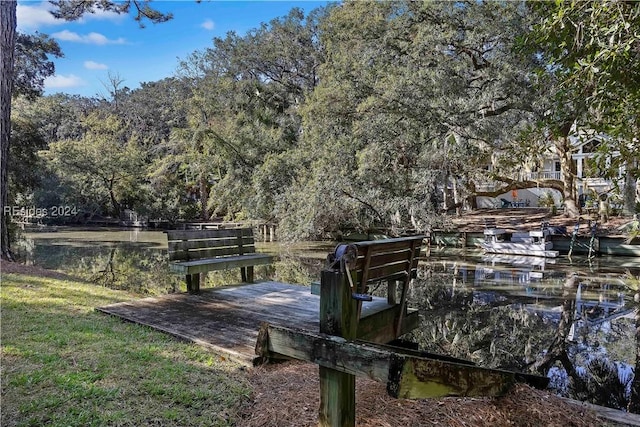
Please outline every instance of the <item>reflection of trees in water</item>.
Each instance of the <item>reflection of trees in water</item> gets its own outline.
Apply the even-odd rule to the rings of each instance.
[[[560,366],[564,372],[566,381],[562,381],[562,375],[551,383],[559,393],[579,400],[588,401],[595,404],[621,409],[626,408],[629,402],[628,388],[632,379],[631,375],[625,373],[614,363],[609,360],[609,355],[602,351],[602,345],[596,340],[590,345],[585,334],[578,343],[571,343],[570,333],[572,326],[575,327],[576,295],[580,281],[579,276],[575,273],[569,273],[563,287],[563,300],[560,318],[554,337],[543,356],[539,358],[533,366],[536,371],[542,374],[548,375],[552,368]],[[601,338],[615,340],[616,328],[611,327],[608,331],[607,336]]]
[[[468,359],[486,367],[525,370],[533,356],[533,349],[541,347],[543,343],[549,340],[552,334],[543,324],[544,320],[540,316],[528,311],[520,304],[505,304],[504,300],[498,299],[494,301],[482,302],[474,298],[474,292],[467,288],[453,288],[445,281],[435,276],[427,280],[417,280],[412,290],[411,300],[414,305],[423,309],[423,319],[420,328],[412,333],[411,337],[425,350]]]
[[[76,257],[75,262],[67,267],[71,272],[92,282],[113,289],[120,289],[142,294],[149,294],[153,295],[170,293],[179,291],[179,277],[170,273],[168,269],[168,260],[166,251],[137,249],[132,251],[121,247],[114,247],[102,251],[98,254],[84,257]]]
[[[636,353],[635,366],[635,376],[631,383],[631,389],[629,403],[627,408],[629,412],[637,413],[640,414],[640,277],[635,277],[628,273],[627,274],[627,282],[633,293],[633,298],[635,311],[634,322],[634,329]]]
[[[452,276],[431,274],[427,271],[420,274],[430,278],[415,281],[410,300],[424,312],[420,329],[412,332],[410,338],[417,342],[425,350],[467,359],[486,367],[510,369],[518,371],[532,371],[555,378],[556,391],[569,397],[615,408],[632,408],[638,397],[638,379],[618,368],[617,364],[610,361],[609,351],[603,351],[602,342],[613,343],[628,353],[628,346],[621,344],[629,342],[628,329],[614,326],[612,322],[596,334],[589,333],[589,341],[583,334],[576,343],[571,334],[576,308],[577,275],[570,274],[563,286],[559,319],[555,320],[526,309],[518,298],[494,291],[483,291],[479,289],[452,285]],[[635,329],[636,369],[640,366],[638,345],[640,329]],[[640,319],[636,318],[636,327],[640,326]],[[634,394],[635,399],[630,396],[629,387]]]
[[[296,284],[309,285],[313,281],[319,280],[321,270],[325,267],[326,261],[312,258],[302,258],[299,256],[288,254],[280,254],[274,265],[275,269],[273,279],[280,282]]]

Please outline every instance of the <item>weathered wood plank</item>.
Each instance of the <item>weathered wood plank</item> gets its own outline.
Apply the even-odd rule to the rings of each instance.
[[[358,322],[358,308],[357,303],[352,297],[352,290],[347,280],[345,271],[324,269],[321,273],[320,307],[319,320],[321,333],[339,336],[351,339],[356,338]],[[333,369],[334,367],[319,365],[320,391],[319,426],[355,426],[355,376],[349,373]]]
[[[369,265],[369,268],[381,266],[388,264],[392,264],[401,261],[405,261],[409,258],[410,248],[403,248],[405,249],[381,253],[372,253]],[[355,270],[362,270],[366,261],[366,256],[369,251],[368,251],[363,254],[363,256],[358,258],[355,264]],[[415,251],[414,256],[417,257],[420,255],[420,247]]]
[[[255,253],[255,246],[245,246],[241,252],[238,246],[234,247],[208,248],[196,250],[169,252],[169,261],[185,261],[209,258],[224,257],[241,255]]]
[[[253,237],[253,230],[249,228],[238,228],[236,229],[228,229],[206,230],[168,230],[167,235],[168,241],[175,241],[212,238],[223,237],[238,237],[240,236]]]
[[[386,239],[367,241],[357,242],[353,244],[359,247],[371,247],[375,248],[379,247],[383,247],[387,250],[404,248],[407,246],[407,242],[416,241],[421,242],[428,237],[424,235],[415,235],[417,236],[412,236],[396,238]]]
[[[260,265],[271,264],[273,261],[273,257],[265,254],[247,254],[247,255],[227,257],[201,259],[189,261],[174,262],[169,265],[171,271],[175,273],[188,274],[193,274],[212,271],[251,266],[256,265]]]
[[[278,354],[312,362],[326,368],[357,376],[363,376],[386,383],[389,394],[395,397],[406,398],[420,398],[454,396],[501,396],[513,385],[520,380],[539,388],[545,388],[549,378],[475,366],[469,361],[460,361],[445,356],[425,357],[426,353],[380,345],[370,345],[366,342],[349,340],[340,337],[272,325],[263,324],[262,328],[267,330],[261,332],[262,341],[256,347],[256,352],[264,358]]]
[[[382,279],[389,280],[389,279],[394,280],[402,278],[406,276],[406,274],[409,270],[409,265],[407,261],[395,264],[389,264],[370,269],[368,277],[368,282],[378,281]],[[360,272],[358,275],[358,281],[362,280]]]
[[[345,274],[336,270],[323,270],[321,273],[320,306],[320,331],[323,333],[350,338],[355,338],[357,331],[357,303],[351,296],[352,292],[346,278]]]
[[[224,247],[237,247],[241,242],[243,246],[254,246],[254,239],[249,236],[240,238],[236,237],[230,238],[210,238],[194,240],[195,239],[187,240],[168,241],[168,248],[169,252],[201,249],[205,248]]]
[[[241,284],[203,290],[197,295],[179,293],[141,299],[109,305],[97,310],[134,322],[150,326],[180,338],[204,345],[220,354],[250,365],[255,357],[254,351],[258,330],[262,322],[269,322],[273,324],[294,325],[306,329],[317,331],[319,326],[318,318],[319,298],[308,293],[308,288],[302,286],[273,282],[261,282],[254,284]]]
[[[358,325],[358,330],[357,335],[358,339],[375,343],[387,343],[415,329],[419,326],[419,312],[415,310],[408,311],[401,321],[400,330],[396,330],[396,321],[399,315],[400,307],[396,305],[367,316],[362,316]]]

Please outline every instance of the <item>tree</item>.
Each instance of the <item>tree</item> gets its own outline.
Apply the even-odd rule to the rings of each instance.
[[[14,91],[13,96],[22,95],[29,99],[33,99],[42,95],[44,87],[44,80],[55,73],[55,65],[49,58],[52,56],[59,58],[64,56],[57,42],[44,34],[37,33],[33,35],[22,34],[18,33],[16,38],[14,73]]]
[[[144,177],[144,152],[141,148],[138,135],[130,135],[128,129],[119,117],[108,114],[93,113],[82,120],[87,132],[79,139],[63,140],[50,144],[50,148],[44,154],[59,175],[74,191],[67,197],[74,197],[75,201],[67,199],[71,203],[105,209],[118,219],[125,208],[133,206],[141,196],[141,187]]]
[[[43,130],[40,108],[34,107],[33,103],[21,97],[13,101],[14,105],[12,109],[12,131],[10,151],[12,161],[8,169],[9,179],[9,185],[12,189],[9,200],[10,205],[18,205],[27,206],[29,194],[40,185],[40,172],[41,160],[38,156],[38,151],[46,148],[46,141]],[[19,204],[17,197],[23,197]]]
[[[481,174],[494,151],[500,149],[527,116],[527,81],[523,61],[512,55],[511,48],[525,26],[524,10],[519,3],[470,2],[347,2],[334,9],[321,24],[321,42],[327,58],[319,70],[320,82],[304,108],[303,149],[314,160],[301,170],[300,183],[318,183],[320,207],[300,207],[315,213],[318,221],[337,228],[347,218],[345,225],[395,227],[399,233],[409,228],[423,230],[437,224],[441,202],[446,202],[445,209],[460,205],[473,190],[471,182]],[[334,196],[337,210],[328,209],[325,200]],[[299,206],[293,192],[288,192],[290,206]],[[282,211],[295,216],[294,210],[283,206]]]
[[[213,47],[193,54],[181,64],[180,79],[193,89],[187,103],[189,120],[184,128],[174,130],[169,144],[162,144],[167,155],[159,158],[154,176],[162,179],[168,169],[183,174],[196,193],[206,218],[212,215],[238,218],[261,216],[269,219],[273,214],[274,199],[287,187],[268,184],[276,179],[279,183],[291,176],[287,174],[275,177],[274,162],[265,162],[267,158],[289,159],[286,153],[298,144],[300,133],[300,107],[317,83],[316,71],[322,59],[317,40],[317,23],[323,9],[316,10],[307,17],[298,9],[293,9],[287,16],[273,20],[242,36],[232,33],[223,38],[215,38]]]
[[[0,66],[0,106],[1,110],[0,117],[0,210],[2,217],[0,236],[0,258],[7,260],[14,260],[10,251],[10,243],[8,226],[10,219],[6,211],[8,207],[8,173],[11,127],[11,102],[13,87],[13,81],[16,35],[16,14],[17,2],[13,0],[0,2],[0,28],[2,34],[0,44],[2,59]]]
[[[8,170],[10,147],[11,125],[11,101],[13,93],[13,82],[15,62],[16,32],[16,17],[17,1],[13,0],[0,1],[0,27],[2,34],[2,39],[0,43],[2,59],[0,70],[2,76],[0,82],[0,104],[2,109],[0,113],[0,210],[2,217],[2,221],[0,233],[0,255],[2,259],[12,260],[8,227],[9,223],[9,217],[6,213],[8,198]],[[141,2],[137,0],[128,0],[120,2],[105,0],[58,0],[51,2],[58,8],[52,12],[55,17],[71,20],[76,20],[86,13],[92,13],[98,10],[112,11],[118,13],[130,13],[132,4],[137,12],[134,19],[139,22],[141,27],[144,27],[144,18],[154,23],[164,22],[172,18],[172,14],[163,14],[151,8],[148,0]]]
[[[597,2],[531,2],[531,8],[541,18],[525,40],[530,52],[541,59],[539,73],[541,86],[549,103],[550,113],[541,118],[541,122],[549,125],[550,132],[555,135],[556,148],[561,159],[565,175],[571,179],[575,172],[571,168],[571,148],[567,142],[567,135],[573,124],[611,136],[601,147],[600,166],[604,165],[617,151],[621,154],[614,162],[622,161],[633,178],[640,178],[640,157],[637,136],[640,124],[637,114],[640,100],[640,2],[601,1]],[[578,215],[578,209],[574,205],[574,189],[566,188],[565,197],[573,214]],[[624,197],[626,211],[632,211],[630,204],[634,197]],[[625,193],[630,193],[635,185],[632,180],[627,180]],[[565,187],[575,186],[570,181]]]

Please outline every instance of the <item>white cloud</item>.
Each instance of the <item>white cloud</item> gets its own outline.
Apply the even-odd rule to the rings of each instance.
[[[44,1],[38,4],[17,4],[17,26],[19,31],[30,30],[35,30],[43,26],[50,25],[60,25],[66,22],[63,20],[58,20],[53,17],[49,11],[52,9],[51,5],[48,1]]]
[[[113,40],[108,39],[107,37],[99,33],[93,32],[85,35],[81,35],[77,33],[68,30],[64,30],[52,34],[52,37],[63,41],[67,41],[80,43],[100,45],[115,44],[125,44],[126,42],[125,38],[120,38]]]
[[[87,69],[92,70],[107,70],[108,66],[105,64],[99,63],[92,61],[85,61],[83,66]]]
[[[39,3],[31,2],[25,4],[24,2],[17,5],[17,27],[21,32],[38,30],[46,26],[64,25],[69,22],[63,19],[55,19],[49,11],[54,10],[54,6],[47,1],[43,1]],[[102,10],[97,10],[93,13],[86,13],[79,19],[73,22],[83,24],[89,21],[110,21],[119,23],[128,18],[126,14],[118,14],[114,12],[106,12]]]
[[[85,86],[86,82],[81,78],[75,75],[71,74],[66,76],[60,75],[56,75],[49,77],[45,79],[45,89],[54,89],[71,88],[81,86]]]
[[[210,19],[206,19],[201,25],[201,27],[207,30],[213,30],[215,27],[215,23]]]

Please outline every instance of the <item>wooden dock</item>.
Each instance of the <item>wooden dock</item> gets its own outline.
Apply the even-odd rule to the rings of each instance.
[[[194,342],[209,348],[218,353],[245,364],[252,364],[255,357],[255,347],[259,329],[263,322],[318,332],[320,299],[318,295],[312,295],[309,287],[288,284],[270,281],[257,283],[236,285],[201,290],[200,294],[178,293],[123,302],[97,308],[98,311],[119,317],[125,320],[148,326],[183,339]],[[386,298],[374,297],[373,301],[364,303],[362,311],[363,318],[390,308]],[[413,328],[417,322],[418,311],[407,314],[407,328]]]

